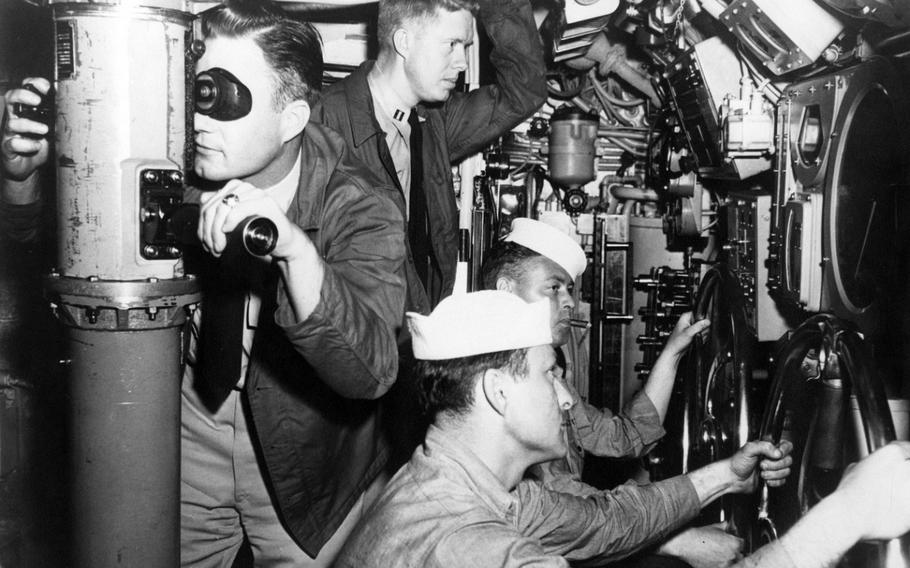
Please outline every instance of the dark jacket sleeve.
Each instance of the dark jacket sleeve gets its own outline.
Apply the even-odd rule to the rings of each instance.
[[[326,195],[322,224],[316,236],[308,232],[315,240],[326,265],[320,300],[314,311],[306,320],[297,322],[282,283],[280,284],[276,320],[296,349],[316,371],[321,380],[336,393],[347,398],[376,398],[385,393],[395,380],[398,366],[397,335],[404,309],[405,287],[402,275],[405,255],[403,221],[396,205],[383,192],[365,190],[348,173],[337,171],[333,176],[334,189]]]
[[[26,243],[36,241],[42,229],[43,221],[42,217],[43,209],[43,202],[39,200],[35,202],[21,205],[8,203],[0,199],[0,238],[6,238],[19,243]]]
[[[490,60],[496,72],[496,84],[487,85],[466,93],[454,93],[445,104],[446,134],[452,163],[457,162],[477,151],[530,116],[546,102],[545,67],[541,42],[534,21],[529,0],[483,0],[481,4],[480,19],[493,45]]]

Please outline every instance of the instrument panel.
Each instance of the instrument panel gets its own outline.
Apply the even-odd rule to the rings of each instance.
[[[902,238],[906,231],[905,209],[907,144],[906,135],[907,116],[904,95],[894,69],[882,59],[873,59],[850,68],[789,85],[779,111],[780,147],[775,206],[780,210],[776,241],[778,262],[772,268],[771,284],[779,299],[809,313],[828,311],[857,322],[867,332],[877,328],[881,306],[900,279]]]

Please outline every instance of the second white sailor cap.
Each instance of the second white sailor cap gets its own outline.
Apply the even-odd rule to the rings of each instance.
[[[563,268],[573,279],[577,279],[584,271],[587,264],[587,259],[581,246],[566,233],[544,222],[527,218],[516,218],[512,223],[510,232],[504,240],[508,242],[514,242],[538,253],[548,258]]]

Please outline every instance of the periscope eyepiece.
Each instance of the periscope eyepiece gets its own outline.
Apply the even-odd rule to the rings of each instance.
[[[195,108],[198,113],[220,121],[230,121],[239,119],[249,114],[251,107],[251,94],[248,88],[238,79],[234,75],[222,68],[215,67],[197,74],[195,81],[194,94]]]

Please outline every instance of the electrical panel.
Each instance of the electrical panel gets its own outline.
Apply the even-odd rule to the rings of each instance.
[[[743,65],[735,52],[717,36],[696,44],[670,65],[664,77],[700,174],[707,177],[732,177],[744,179],[771,168],[771,161],[768,154],[773,151],[774,120],[771,106],[764,101],[761,93],[753,88],[752,79],[743,73]]]
[[[750,192],[729,193],[725,203],[727,228],[727,241],[723,245],[727,265],[737,278],[744,296],[747,322],[753,329],[758,341],[777,341],[788,329],[785,319],[780,313],[766,286],[768,271],[766,264],[769,252],[767,245],[771,227],[772,196]]]
[[[139,249],[142,258],[149,260],[176,259],[181,256],[180,242],[169,222],[176,210],[183,201],[184,186],[182,173],[176,169],[165,169],[149,168],[138,171],[138,182],[140,194],[140,226]]]

